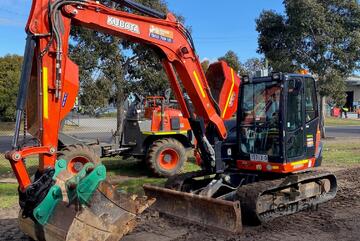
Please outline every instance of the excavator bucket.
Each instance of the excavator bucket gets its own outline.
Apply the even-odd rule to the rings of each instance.
[[[30,218],[23,218],[20,212],[19,221],[20,229],[34,240],[59,241],[67,241],[74,240],[78,241],[99,240],[104,241],[119,240],[125,235],[133,230],[136,225],[136,217],[152,204],[156,201],[154,199],[140,198],[136,196],[131,196],[119,193],[110,183],[103,181],[96,187],[96,191],[91,193],[91,197],[85,205],[81,205],[79,199],[70,200],[69,195],[65,195],[68,191],[65,187],[69,180],[73,178],[69,172],[63,171],[56,179],[56,185],[59,186],[62,192],[63,200],[56,206],[49,219],[42,225]],[[34,216],[38,218],[42,216],[40,210]],[[81,182],[79,185],[81,192]],[[87,180],[86,184],[91,183]]]
[[[196,223],[209,228],[232,233],[240,233],[242,229],[240,202],[235,200],[234,202],[205,197],[184,192],[181,192],[169,189],[148,185],[143,186],[146,195],[153,198],[156,198],[156,201],[152,208],[164,214],[186,220],[192,223]]]

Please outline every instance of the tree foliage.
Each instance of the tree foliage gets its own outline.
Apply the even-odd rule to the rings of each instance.
[[[105,75],[105,71],[111,61],[110,57],[119,55],[118,47],[114,44],[115,38],[98,32],[77,27],[72,28],[72,44],[70,44],[70,56],[80,67],[80,83],[81,87],[80,96],[81,104],[87,111],[92,112],[95,108],[107,105],[108,100],[114,95],[113,90],[113,83],[120,80],[114,79],[110,79]],[[121,68],[114,70],[115,73],[121,71]]]
[[[72,31],[73,41],[70,50],[72,58],[81,68],[80,76],[82,89],[81,94],[81,103],[86,106],[98,105],[105,99],[109,99],[117,101],[119,98],[124,99],[126,95],[132,91],[145,95],[152,94],[159,94],[168,87],[168,83],[167,78],[157,54],[148,46],[143,45],[98,32],[84,29],[76,26]],[[161,0],[138,0],[138,2],[152,8],[164,13],[169,12],[166,4]],[[105,79],[112,84],[112,88],[108,91],[99,91],[97,82]],[[123,8],[120,4],[114,4],[108,0],[103,0],[102,3],[115,8],[131,12],[128,8]],[[93,98],[94,93],[90,93],[85,90],[94,88],[97,93],[97,97]],[[184,21],[183,16],[178,16],[179,21]]]
[[[201,64],[202,68],[204,72],[205,74],[208,69],[210,65],[210,61],[206,59],[207,60],[202,61]]]
[[[238,56],[235,52],[230,50],[224,56],[219,58],[218,60],[220,61],[224,61],[231,67],[240,75],[245,75],[254,76],[258,70],[259,71],[260,71],[266,68],[265,60],[260,58],[252,58],[248,59],[243,63],[240,61]],[[202,64],[203,67],[210,63],[205,62],[205,60]]]
[[[220,61],[224,61],[239,74],[245,74],[245,72],[241,62],[238,56],[234,51],[230,50],[223,56],[218,59]]]
[[[136,45],[133,49],[134,58],[129,65],[128,70],[128,77],[130,86],[129,91],[135,92],[144,96],[153,95],[163,95],[165,90],[169,87],[169,83],[168,78],[158,57],[154,51],[146,46],[142,45]]]
[[[132,52],[132,58],[128,65],[127,72],[127,79],[129,83],[129,91],[135,92],[144,96],[149,95],[163,95],[165,90],[170,87],[168,79],[160,59],[157,53],[158,49],[156,48],[154,49],[150,46],[141,44],[131,43],[127,42],[128,46],[127,45],[128,50],[130,48]],[[167,13],[169,12],[166,2],[162,0],[137,0],[137,2],[156,10],[160,12]],[[178,21],[184,24],[186,19],[181,15],[175,14]],[[191,27],[188,26],[187,28],[191,33]]]
[[[123,104],[127,95],[133,91],[143,95],[154,94],[159,94],[167,88],[167,79],[161,63],[153,50],[147,46],[135,43],[113,36],[100,32],[84,29],[80,27],[74,27],[72,30],[72,39],[70,49],[70,54],[72,58],[80,67],[81,93],[80,92],[81,104],[89,109],[93,109],[108,104],[107,102],[111,101],[115,102],[118,110],[118,122],[117,131],[121,130],[122,121],[124,117]],[[138,2],[162,12],[167,12],[167,5],[161,0],[138,0]],[[124,11],[132,12],[131,10],[107,0],[103,0],[102,3],[108,6]]]
[[[341,92],[333,90],[344,90],[344,78],[360,67],[360,9],[358,1],[350,0],[284,0],[285,16],[272,11],[263,11],[257,21],[257,30],[260,34],[259,39],[259,52],[265,55],[269,61],[271,66],[275,71],[292,72],[301,68],[306,68],[319,77],[321,94],[333,97],[333,98],[342,103],[344,95]]]
[[[16,101],[21,70],[22,62],[23,58],[21,56],[13,55],[9,55],[0,58],[0,121],[14,121],[15,119],[16,105]]]
[[[243,63],[243,67],[247,75],[252,76],[256,74],[256,72],[266,69],[266,64],[264,59],[258,58],[251,58],[247,60],[246,60],[244,64]]]

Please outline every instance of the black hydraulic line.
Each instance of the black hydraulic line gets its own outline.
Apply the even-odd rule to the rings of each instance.
[[[137,11],[146,15],[156,18],[165,19],[167,18],[166,14],[160,12],[149,7],[143,5],[134,1],[130,0],[112,0],[112,1],[123,5],[129,8]]]
[[[196,140],[197,140],[197,145],[200,150],[200,154],[203,161],[203,168],[208,171],[213,172],[216,167],[215,164],[215,152],[211,144],[207,138],[205,134],[205,127],[203,119],[201,118],[196,117],[190,105],[190,100],[187,94],[184,98],[187,107],[189,111],[190,116],[188,119],[192,130]]]
[[[161,100],[161,123],[160,125],[161,131],[164,131],[164,127],[165,129],[164,124],[165,124],[164,121],[164,114],[165,116],[164,110],[165,112],[164,107],[165,109],[164,104],[165,106],[164,100]]]
[[[86,3],[86,1],[84,0],[59,0],[55,2],[53,2],[50,6],[50,26],[52,30],[55,37],[57,47],[56,54],[56,72],[55,77],[56,75],[55,85],[56,89],[55,94],[55,98],[58,99],[61,97],[61,91],[60,89],[62,85],[61,79],[62,75],[62,68],[61,64],[62,60],[62,43],[61,34],[63,29],[62,28],[61,17],[59,14],[61,10],[60,10],[63,6],[71,4],[79,4]]]
[[[32,35],[28,35],[26,41],[26,43],[24,55],[24,60],[22,66],[22,70],[20,80],[19,93],[17,101],[17,110],[24,110],[26,100],[26,96],[28,88],[28,84],[29,84],[33,61],[34,51],[36,44],[36,43]]]
[[[195,45],[191,34],[189,30],[184,27],[185,29],[184,31],[187,38],[190,43],[190,45],[194,52],[196,52]]]
[[[30,80],[33,62],[34,53],[36,45],[35,39],[34,39],[32,35],[28,35],[27,37],[25,50],[24,55],[24,59],[23,61],[21,75],[19,88],[17,102],[16,120],[15,129],[15,133],[13,138],[12,147],[15,149],[18,145],[18,140],[20,132],[21,121],[23,112],[24,112],[27,95],[28,88]]]

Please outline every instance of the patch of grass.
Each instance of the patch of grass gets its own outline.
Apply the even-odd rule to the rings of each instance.
[[[164,185],[166,178],[155,178],[149,170],[145,163],[137,159],[131,158],[125,160],[121,160],[121,158],[106,158],[102,160],[107,169],[108,176],[123,176],[130,177],[129,179],[119,182],[117,186],[120,190],[130,194],[145,195],[142,187],[145,184],[159,185],[160,186]],[[190,172],[200,170],[200,166],[196,165],[194,160],[190,159],[187,163],[186,161],[183,172]]]
[[[324,149],[323,153],[324,161],[327,164],[350,165],[353,164],[360,164],[360,139],[336,139],[334,140],[326,140],[324,143]]]
[[[1,156],[0,157],[0,177],[8,177],[13,176],[13,174],[11,166],[9,162],[5,157]],[[38,165],[38,158],[36,157],[30,157],[26,159],[26,166],[28,171],[30,175],[32,175],[36,172]]]
[[[0,135],[6,135],[13,134],[14,129],[15,127],[15,123],[11,122],[0,122]]]
[[[151,176],[151,172],[148,169],[146,165],[143,161],[133,158],[123,159],[120,157],[115,157],[111,158],[102,158],[102,163],[106,166],[108,175],[113,176],[141,177],[146,176]],[[9,176],[7,175],[12,175],[12,170],[9,161],[3,157],[0,156],[0,177]],[[29,157],[26,161],[26,165],[30,174],[34,174],[37,168],[38,164],[38,157]],[[195,161],[190,159],[185,165],[183,171],[186,172],[196,171],[200,169],[195,163]]]
[[[146,163],[138,159],[133,158],[125,159],[121,159],[121,157],[116,157],[118,158],[104,158],[103,157],[102,162],[106,167],[109,174],[115,176],[117,175],[130,177],[149,176],[153,175],[152,174],[148,169]],[[183,172],[189,172],[196,171],[200,170],[200,167],[196,164],[194,159],[190,158],[185,164],[183,170]]]
[[[349,119],[341,118],[343,119],[331,117],[326,117],[325,120],[325,126],[360,126],[360,120],[354,119]]]
[[[78,131],[82,130],[82,128],[76,125],[67,125],[65,124],[62,130],[63,132],[76,131],[74,130]]]
[[[145,177],[141,178],[136,178],[123,181],[118,184],[117,187],[120,191],[123,191],[130,194],[136,194],[140,196],[144,195],[144,191],[142,187],[145,184],[149,184],[159,186],[164,186],[166,179],[164,178],[148,178]]]
[[[104,158],[101,160],[102,162],[106,167],[108,175],[113,176],[120,176],[135,177],[150,176],[151,174],[148,169],[145,163],[140,160],[133,158],[123,159],[120,157],[116,157],[114,158]]]
[[[144,170],[147,168],[141,166],[141,163],[137,160],[133,158],[124,160],[119,157],[115,158],[103,158],[102,161],[105,165],[108,171],[112,175],[118,175],[135,176],[133,177],[148,175]],[[9,176],[7,175],[12,175],[12,169],[10,164],[8,160],[4,156],[0,156],[0,177]],[[35,155],[34,157],[30,157],[26,159],[26,165],[28,170],[31,175],[35,173],[38,166],[38,159]]]
[[[17,204],[18,198],[18,194],[17,190],[18,186],[17,184],[0,184],[0,208],[8,208],[12,207]]]
[[[0,176],[2,176],[6,174],[10,174],[12,170],[10,165],[9,161],[2,156],[0,156]]]
[[[145,163],[139,160],[132,158],[125,160],[121,160],[121,158],[108,158],[101,160],[107,169],[108,176],[125,176],[131,178],[120,182],[119,182],[117,186],[120,190],[130,194],[145,195],[142,186],[145,184],[149,184],[163,186],[167,178],[155,178],[152,174],[148,169]],[[183,172],[190,172],[200,170],[200,166],[196,165],[194,160],[190,159],[187,163],[186,161]]]
[[[197,165],[194,158],[189,158],[189,160],[185,163],[183,171],[184,173],[197,171],[201,170],[200,166]]]
[[[116,118],[117,117],[117,113],[106,113],[104,114],[102,114],[95,117],[97,118],[102,119],[106,118],[104,119],[109,118]]]

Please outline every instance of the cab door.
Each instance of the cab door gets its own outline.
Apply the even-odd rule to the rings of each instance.
[[[316,88],[314,79],[310,77],[304,77],[304,85],[305,83],[304,89],[305,103],[304,101],[305,109],[305,138],[306,158],[309,159],[316,156],[316,152],[317,152],[316,148],[318,139],[317,133],[319,129],[319,116],[317,96]]]
[[[305,157],[305,127],[304,114],[305,110],[304,103],[304,77],[293,77],[286,81],[285,82],[285,90],[284,118],[285,122],[284,131],[285,132],[284,145],[285,154],[287,162],[292,162],[296,161],[301,160]]]

